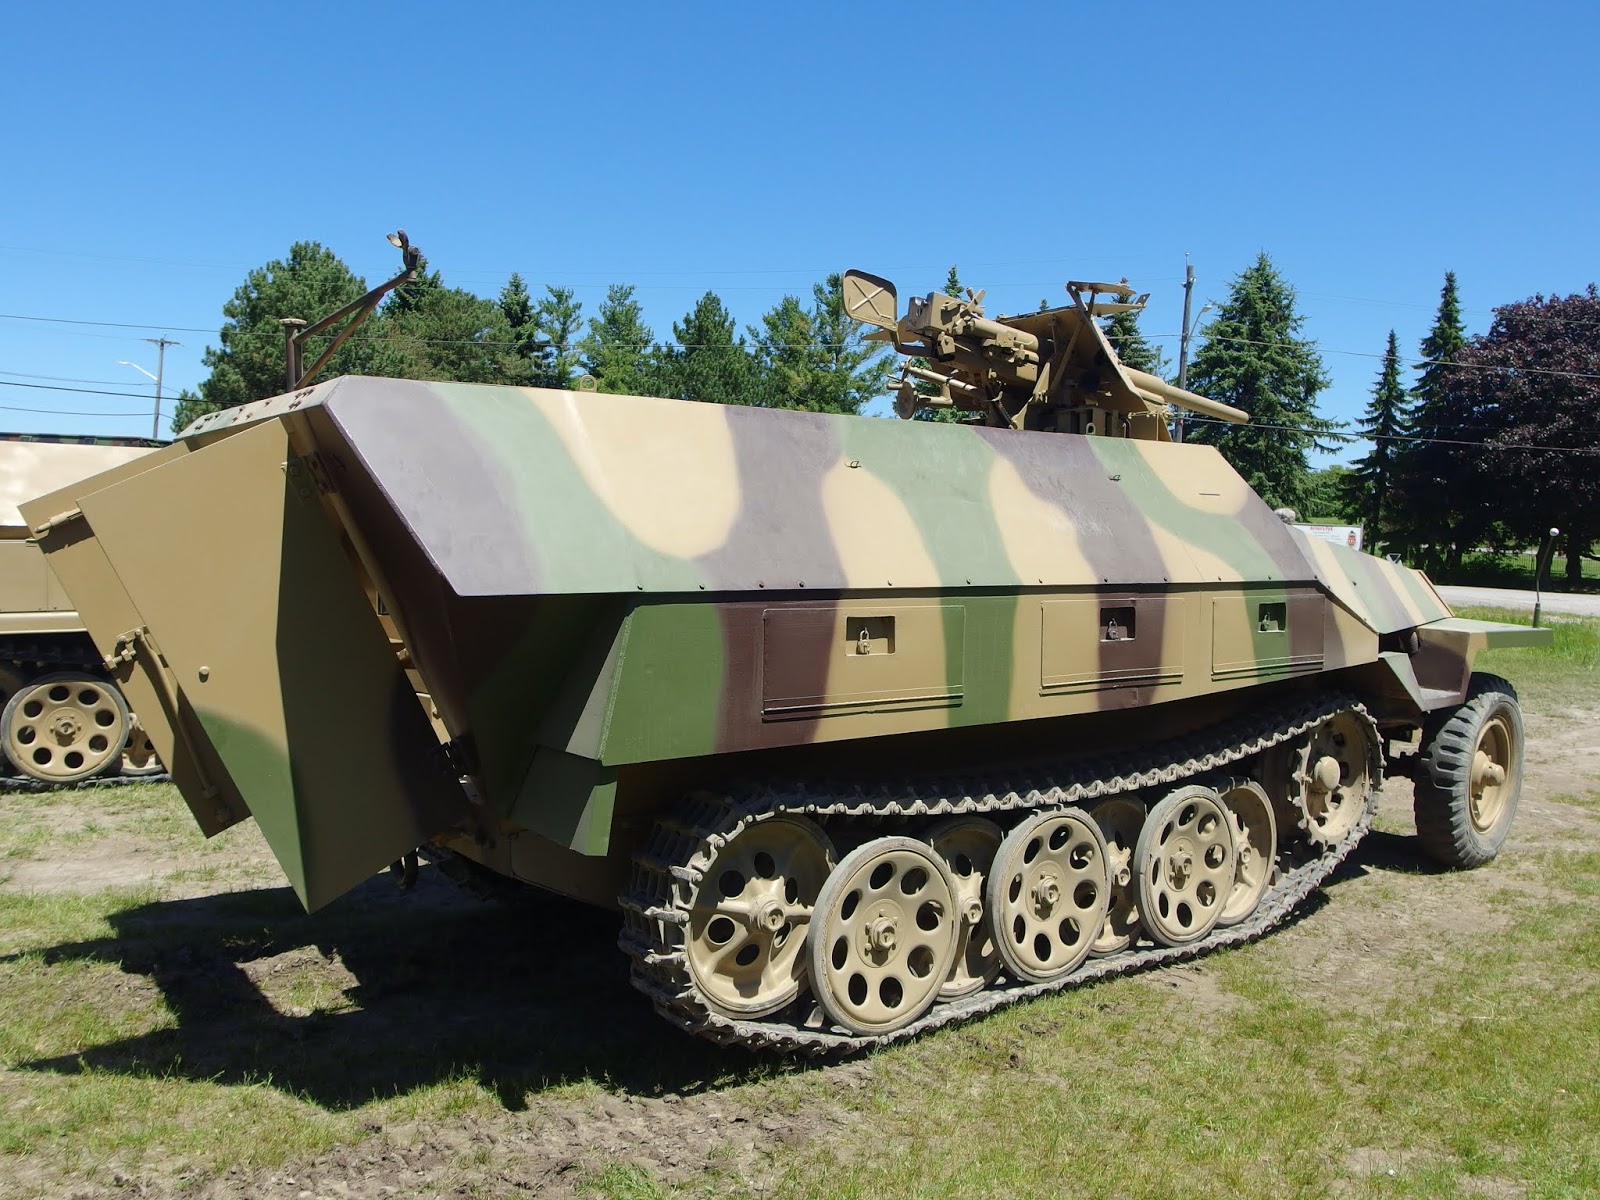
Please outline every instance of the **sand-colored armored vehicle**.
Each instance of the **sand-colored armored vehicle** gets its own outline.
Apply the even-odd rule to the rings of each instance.
[[[1423,843],[1447,862],[1468,866],[1497,852],[1516,807],[1523,753],[1521,715],[1509,684],[1472,672],[1478,649],[1547,635],[1454,618],[1422,574],[1300,535],[1277,518],[1213,448],[1169,441],[1169,403],[1231,421],[1244,415],[1121,367],[1097,321],[1134,298],[1122,286],[1072,285],[1070,306],[991,321],[975,297],[914,299],[903,316],[887,282],[854,272],[845,278],[848,309],[918,361],[901,392],[903,416],[927,402],[970,411],[973,425],[858,418],[563,391],[347,377],[202,418],[168,448],[23,506],[25,516],[207,833],[254,816],[303,902],[313,909],[427,842],[461,872],[522,881],[617,909],[636,984],[672,1023],[719,1041],[811,1052],[875,1045],[1054,988],[1248,939],[1279,921],[1351,850],[1368,827],[1386,764],[1412,764]],[[172,504],[186,514],[181,534],[150,518]]]
[[[148,741],[108,673],[86,629],[30,534],[16,506],[22,501],[145,455],[163,443],[140,439],[0,433],[0,780],[37,787],[73,785],[95,777],[149,775],[162,770]]]

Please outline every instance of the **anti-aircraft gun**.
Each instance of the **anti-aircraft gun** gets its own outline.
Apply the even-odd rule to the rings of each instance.
[[[1170,405],[1234,424],[1249,420],[1244,412],[1176,387],[1155,376],[1124,366],[1106,338],[1097,318],[1142,309],[1149,293],[1136,295],[1126,283],[1068,282],[1071,305],[992,320],[984,315],[982,291],[959,297],[937,292],[909,299],[905,316],[899,316],[896,289],[886,278],[851,270],[843,275],[844,310],[857,320],[877,328],[868,338],[889,343],[897,352],[927,364],[906,363],[895,389],[897,415],[909,420],[918,408],[955,409],[979,415],[981,424],[995,427],[1169,441]],[[919,394],[915,381],[937,386],[936,394]]]

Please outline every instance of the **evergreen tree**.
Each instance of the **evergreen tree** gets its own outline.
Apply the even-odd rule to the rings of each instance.
[[[1403,522],[1405,543],[1421,552],[1423,562],[1435,569],[1455,569],[1469,542],[1475,542],[1487,526],[1482,520],[1461,520],[1476,511],[1475,452],[1454,443],[1479,439],[1477,432],[1469,429],[1447,385],[1455,375],[1454,363],[1466,342],[1455,273],[1446,272],[1434,325],[1422,342],[1417,382],[1412,389],[1411,440],[1405,445],[1396,465],[1399,482],[1394,512]]]
[[[512,272],[499,296],[498,303],[511,334],[513,352],[525,365],[521,381],[531,377],[535,370],[534,364],[539,348],[537,327],[535,323],[536,310],[525,283],[519,273]]]
[[[680,399],[729,404],[751,404],[756,402],[757,369],[743,338],[735,335],[735,322],[716,293],[709,290],[673,329],[675,345],[663,348],[660,357],[661,394]]]
[[[209,412],[281,394],[284,390],[284,331],[278,319],[291,317],[313,322],[362,296],[367,290],[366,283],[330,250],[313,241],[295,242],[284,259],[276,259],[252,271],[223,306],[224,321],[219,331],[219,347],[207,347],[201,360],[211,373],[200,385],[197,398],[181,398],[172,418],[174,433]],[[376,374],[377,349],[382,337],[382,318],[376,315],[340,348],[318,378],[324,379],[347,373]],[[307,367],[328,343],[325,338],[314,338],[305,345]]]
[[[578,345],[581,367],[595,379],[599,391],[614,394],[646,394],[653,365],[651,354],[654,333],[643,323],[641,306],[635,298],[633,285],[617,284],[609,287],[595,317],[590,319],[588,332]]]
[[[518,355],[512,329],[500,305],[465,290],[446,286],[438,272],[427,272],[413,283],[396,289],[384,307],[385,325],[378,367],[381,374],[405,378],[498,384],[527,382],[527,364]]]
[[[1166,356],[1143,335],[1138,323],[1138,311],[1131,310],[1115,313],[1104,327],[1105,335],[1120,359],[1125,366],[1151,374],[1164,377],[1167,366]]]
[[[889,367],[880,344],[866,340],[864,327],[844,312],[841,276],[837,272],[813,287],[813,303],[808,310],[796,296],[786,296],[762,318],[762,326],[749,328],[761,376],[761,403],[821,412],[858,413],[867,400],[883,392]]]
[[[1391,329],[1377,384],[1359,427],[1362,435],[1373,443],[1372,450],[1339,480],[1345,509],[1368,528],[1367,544],[1374,548],[1381,542],[1391,544],[1398,460],[1404,445],[1402,438],[1408,428],[1409,410],[1406,392],[1402,382],[1397,334]]]
[[[956,264],[951,264],[943,290],[946,295],[959,298],[964,296],[964,289],[959,277]]]
[[[575,300],[573,289],[547,284],[546,294],[538,303],[534,315],[535,334],[537,345],[533,368],[533,382],[535,386],[570,389],[579,364],[579,354],[576,340],[581,324],[582,303]]]
[[[1216,318],[1201,332],[1206,341],[1195,357],[1188,381],[1193,391],[1249,412],[1251,423],[1239,427],[1193,418],[1186,423],[1186,440],[1215,444],[1269,505],[1303,508],[1307,491],[1308,451],[1327,448],[1319,438],[1336,427],[1316,413],[1316,396],[1330,383],[1314,343],[1298,335],[1304,318],[1295,311],[1295,293],[1263,251],[1256,262],[1235,278]]]
[[[844,305],[841,273],[832,273],[821,283],[813,285],[813,304],[810,316],[819,344],[818,380],[809,407],[822,411],[856,414],[868,400],[884,392],[889,365],[883,344],[866,340],[867,328],[847,315]]]

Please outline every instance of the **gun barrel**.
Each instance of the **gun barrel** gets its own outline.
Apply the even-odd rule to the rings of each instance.
[[[1233,424],[1243,424],[1248,422],[1250,416],[1242,410],[1203,397],[1170,384],[1154,375],[1124,366],[1123,370],[1136,387],[1158,402],[1165,402]]]

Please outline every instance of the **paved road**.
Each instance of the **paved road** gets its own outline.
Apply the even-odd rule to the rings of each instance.
[[[1441,586],[1436,590],[1452,606],[1481,605],[1519,609],[1531,611],[1535,603],[1534,591],[1475,587]],[[1542,611],[1546,613],[1559,613],[1590,617],[1600,617],[1600,595],[1544,592],[1542,602]]]

